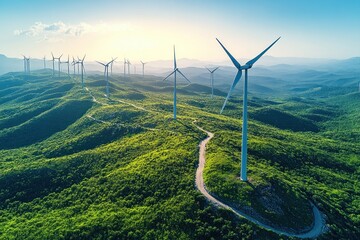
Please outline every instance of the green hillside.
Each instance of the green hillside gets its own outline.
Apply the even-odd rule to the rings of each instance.
[[[216,134],[207,147],[206,162],[204,175],[206,187],[212,194],[227,203],[253,215],[275,227],[299,233],[311,227],[313,219],[310,202],[314,202],[325,215],[328,229],[318,239],[355,239],[360,233],[360,134],[359,113],[360,93],[355,93],[349,88],[339,88],[338,93],[331,87],[331,94],[324,88],[311,96],[306,92],[272,98],[260,98],[250,95],[249,106],[249,183],[239,181],[241,138],[241,124],[242,104],[240,96],[232,97],[221,116],[219,112],[224,100],[223,92],[217,89],[215,97],[210,99],[209,88],[201,85],[178,85],[178,121],[172,121],[172,83],[148,76],[111,76],[110,99],[105,98],[105,82],[102,75],[85,76],[86,89],[82,90],[79,78],[51,77],[51,72],[40,71],[28,76],[13,72],[0,77],[0,239],[284,239],[284,237],[259,227],[247,220],[238,218],[230,211],[216,208],[208,203],[194,185],[195,173],[198,164],[199,142],[207,136],[192,123]]]

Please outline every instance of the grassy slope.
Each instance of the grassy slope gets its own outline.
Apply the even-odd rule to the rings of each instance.
[[[358,208],[359,188],[355,187],[359,180],[359,150],[357,142],[346,141],[342,138],[330,138],[334,131],[325,120],[337,121],[346,125],[337,115],[332,116],[329,112],[339,109],[352,116],[352,108],[343,109],[334,104],[322,103],[320,107],[317,99],[307,102],[298,99],[274,100],[253,99],[250,103],[250,115],[259,116],[259,122],[249,121],[249,174],[252,186],[238,181],[241,130],[239,101],[231,100],[224,116],[217,115],[223,100],[222,96],[212,99],[187,87],[179,91],[179,122],[172,122],[171,89],[151,79],[125,79],[117,77],[111,83],[112,102],[103,98],[104,84],[100,77],[89,77],[86,82],[95,97],[105,105],[95,103],[89,106],[90,95],[79,88],[79,84],[69,79],[49,79],[46,73],[38,73],[29,79],[17,74],[12,80],[4,79],[5,95],[0,106],[0,138],[5,143],[8,138],[16,136],[24,127],[31,136],[39,133],[29,124],[38,123],[41,119],[61,121],[61,116],[69,114],[74,118],[64,122],[61,128],[49,128],[44,138],[31,138],[19,148],[4,147],[0,152],[0,233],[3,238],[71,238],[78,239],[147,238],[208,239],[212,237],[228,239],[277,238],[275,234],[269,233],[243,220],[235,219],[231,213],[211,209],[194,188],[194,178],[198,155],[197,144],[205,136],[192,125],[193,119],[199,119],[199,125],[215,133],[215,138],[209,143],[205,176],[207,188],[226,201],[242,206],[277,225],[293,228],[302,228],[312,223],[307,198],[313,199],[329,217],[330,230],[324,238],[348,238],[359,232]],[[293,132],[286,130],[299,123],[299,119],[306,119],[313,124],[310,129],[321,132]],[[285,114],[288,120],[285,126],[266,119],[268,112]],[[9,125],[15,117],[14,113],[19,106],[23,110],[18,113],[21,120]],[[144,110],[116,101],[122,100],[144,106]],[[88,115],[102,121],[95,122]],[[350,131],[344,130],[342,134],[346,136]],[[318,121],[311,121],[315,114]],[[87,106],[79,112],[78,107]]]

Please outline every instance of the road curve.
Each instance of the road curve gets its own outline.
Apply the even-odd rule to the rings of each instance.
[[[208,193],[205,187],[203,177],[203,172],[205,164],[205,158],[206,144],[213,138],[214,134],[205,130],[198,126],[194,122],[195,126],[202,131],[206,133],[208,137],[201,141],[199,145],[200,148],[199,153],[199,164],[196,173],[196,181],[195,179],[197,189],[213,204],[217,207],[221,207],[229,210],[233,212],[238,216],[246,219],[254,223],[259,226],[276,233],[280,235],[284,235],[289,237],[306,238],[316,238],[325,231],[325,221],[322,215],[316,206],[312,203],[310,203],[312,207],[314,219],[314,223],[312,228],[308,232],[296,234],[277,229],[264,223],[237,209],[233,208],[217,199]]]

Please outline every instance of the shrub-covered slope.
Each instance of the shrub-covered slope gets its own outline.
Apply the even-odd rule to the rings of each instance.
[[[294,231],[301,231],[311,226],[312,218],[309,200],[313,201],[325,215],[329,229],[320,239],[354,239],[359,233],[359,173],[360,161],[359,142],[350,136],[358,136],[358,128],[352,126],[358,116],[357,104],[344,104],[359,96],[353,93],[347,93],[335,98],[319,93],[319,98],[309,98],[304,92],[293,98],[251,98],[249,102],[249,184],[238,180],[241,143],[241,102],[239,97],[232,97],[222,116],[217,113],[224,101],[222,94],[210,99],[207,87],[179,85],[178,98],[178,121],[172,121],[172,83],[159,83],[152,77],[130,77],[115,76],[111,77],[110,100],[104,97],[105,83],[100,75],[89,76],[85,78],[86,89],[82,89],[78,78],[52,78],[50,72],[42,71],[29,76],[13,73],[0,77],[0,238],[7,239],[230,239],[280,239],[279,235],[267,231],[243,219],[238,219],[230,211],[213,208],[193,186],[198,159],[198,144],[206,136],[193,125],[195,118],[198,125],[214,133],[215,137],[209,143],[206,156],[205,183],[209,191],[224,201],[248,212],[271,225]]]

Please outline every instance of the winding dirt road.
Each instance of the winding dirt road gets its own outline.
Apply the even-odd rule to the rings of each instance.
[[[238,216],[246,219],[266,229],[274,232],[278,234],[283,235],[290,237],[305,238],[315,238],[324,232],[325,228],[325,221],[322,215],[318,209],[315,205],[311,203],[314,219],[314,223],[312,228],[307,232],[298,234],[294,233],[286,232],[263,223],[247,214],[237,209],[231,207],[212,196],[206,189],[204,184],[203,175],[204,168],[205,164],[205,160],[206,144],[213,138],[214,134],[205,130],[198,126],[194,122],[195,126],[199,129],[207,134],[208,136],[207,138],[200,142],[199,159],[199,164],[196,173],[196,186],[199,191],[206,197],[209,202],[213,204],[217,207],[221,207],[229,210],[233,212]]]
[[[200,130],[206,133],[208,137],[199,143],[200,148],[199,153],[199,164],[196,173],[196,186],[199,191],[213,204],[217,207],[221,207],[229,210],[233,212],[238,216],[246,219],[256,224],[261,227],[274,232],[278,234],[287,236],[291,237],[304,238],[315,238],[321,234],[325,231],[325,220],[322,215],[318,209],[314,204],[310,203],[312,207],[314,219],[314,223],[312,228],[307,232],[298,234],[286,232],[275,228],[259,221],[251,216],[246,214],[241,211],[231,207],[224,203],[214,197],[206,190],[203,178],[203,174],[205,163],[205,159],[206,145],[214,136],[214,134],[203,129],[195,124],[196,120],[192,123]],[[140,110],[147,111],[146,109],[137,105],[120,100],[118,100],[119,102],[130,105]],[[98,103],[102,105],[108,105],[98,101],[96,99],[88,88],[85,88],[89,93],[93,99],[93,101]],[[102,123],[109,123],[95,118],[88,114],[87,117],[95,121]],[[152,130],[158,130],[160,129],[147,128],[145,129]]]

